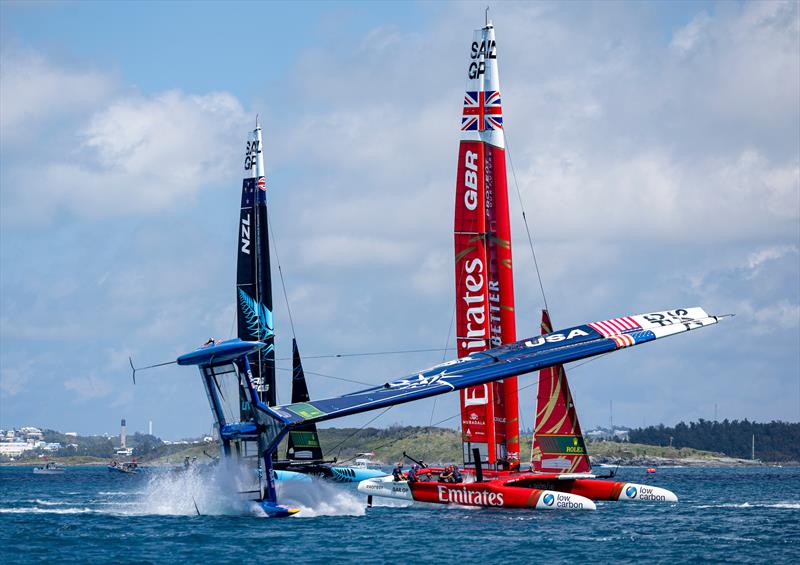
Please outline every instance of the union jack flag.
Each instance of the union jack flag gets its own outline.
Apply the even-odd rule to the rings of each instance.
[[[468,91],[465,93],[461,131],[480,131],[502,129],[502,114],[501,99],[499,91]]]

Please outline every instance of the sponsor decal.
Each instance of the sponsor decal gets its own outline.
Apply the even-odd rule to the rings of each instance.
[[[658,494],[655,489],[650,487],[640,486],[639,493],[639,500],[646,501],[659,501],[663,502],[667,500],[664,494]]]
[[[552,494],[548,493],[543,497],[543,501],[547,506],[551,506],[554,504],[555,500],[555,496]]]
[[[572,500],[570,495],[564,494],[557,494],[556,499],[556,507],[566,509],[582,509],[584,505],[582,502],[575,502]]]
[[[464,487],[460,488],[452,488],[442,485],[437,485],[438,501],[445,503],[449,503],[465,505],[488,506],[504,506],[504,497],[503,493],[498,493],[485,490],[480,491],[474,490],[470,490]]]
[[[496,44],[495,40],[484,40],[480,42],[472,42],[470,56],[471,60],[468,67],[468,78],[475,79],[484,74],[486,69],[485,64],[485,59],[496,59]]]
[[[257,182],[258,188],[265,192],[266,188],[266,182],[265,177],[262,176],[258,178]]]
[[[663,327],[675,324],[683,324],[687,330],[703,326],[701,322],[690,316],[686,309],[678,309],[673,311],[658,312],[644,315],[641,317],[649,323]]]
[[[572,435],[562,435],[540,434],[537,437],[543,454],[563,455],[585,455],[585,447],[584,443],[580,437]]]
[[[531,348],[540,346],[546,343],[555,343],[563,341],[568,341],[578,337],[587,337],[589,334],[579,328],[575,328],[565,335],[565,333],[554,333],[532,339],[525,342],[525,346]]]
[[[484,275],[485,267],[483,261],[479,256],[464,262],[465,277],[464,282],[465,294],[461,299],[467,304],[466,319],[466,341],[461,342],[461,348],[484,348],[486,343],[482,340],[486,339],[486,319],[485,302],[486,298],[484,289],[486,281]]]
[[[488,405],[489,387],[486,383],[482,385],[478,385],[464,390],[464,406],[475,406]]]
[[[634,486],[630,486],[628,487],[627,487],[625,492],[627,497],[632,498],[636,498],[637,492],[637,488]]]
[[[442,371],[443,372],[433,375],[426,376],[420,373],[416,378],[402,379],[384,384],[384,387],[394,390],[403,390],[424,387],[435,384],[442,384],[450,387],[454,390],[454,386],[445,380],[444,379],[446,372]]]
[[[262,152],[261,150],[260,141],[256,140],[248,140],[246,146],[246,152],[245,157],[244,168],[247,172],[256,167],[258,155]]]
[[[286,409],[303,418],[312,418],[324,415],[325,413],[314,406],[310,404],[306,403],[298,403],[286,407]]]

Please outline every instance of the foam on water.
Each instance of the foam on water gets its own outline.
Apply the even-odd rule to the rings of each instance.
[[[702,505],[695,506],[695,508],[705,509],[714,508],[740,508],[744,509],[755,508],[769,508],[792,509],[800,509],[800,502],[794,502],[790,501],[788,502],[762,503],[752,503],[748,502],[740,503],[726,503]]]
[[[314,478],[311,482],[283,481],[277,483],[278,498],[281,503],[301,509],[299,513],[293,516],[299,518],[325,516],[364,516],[366,511],[366,503],[363,497],[341,486],[320,479]]]
[[[0,514],[81,514],[94,513],[97,511],[89,507],[80,508],[54,508],[50,507],[46,508],[34,507],[15,507],[11,508],[0,508]]]

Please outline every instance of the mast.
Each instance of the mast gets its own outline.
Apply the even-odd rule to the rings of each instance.
[[[272,299],[266,190],[262,150],[262,131],[257,119],[255,129],[249,133],[246,145],[237,251],[237,305],[238,337],[244,341],[264,341],[267,346],[248,357],[253,375],[253,383],[262,402],[272,405],[277,403],[275,382],[273,306]],[[243,403],[245,395],[240,394]]]
[[[494,27],[487,17],[486,26],[474,33],[469,52],[459,151],[454,225],[457,339],[459,357],[515,341],[514,296],[508,197],[506,175],[502,110],[497,66]],[[478,448],[483,462],[492,465],[505,460],[519,458],[518,406],[516,376],[502,382],[469,388],[461,392],[461,409],[465,464],[473,465],[472,449]]]
[[[576,410],[563,365],[556,365],[539,371],[539,377],[531,459],[532,470],[540,472],[573,473],[592,472]],[[541,335],[553,332],[552,324],[547,310],[542,310]]]

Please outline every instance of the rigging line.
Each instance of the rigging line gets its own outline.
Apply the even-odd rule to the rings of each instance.
[[[578,368],[594,361],[598,360],[613,352],[607,352],[607,353],[591,358],[570,368],[570,372]],[[371,448],[374,450],[378,450],[391,445],[406,438],[408,436],[403,436],[389,441],[381,445]],[[434,427],[460,416],[460,412],[453,415],[433,423],[430,427]],[[519,388],[518,390],[525,390],[538,384],[540,379],[537,378],[529,384]],[[344,462],[348,461],[354,458],[352,458],[341,461]]]
[[[293,318],[285,284],[284,278],[277,248],[277,240],[274,234],[272,223],[268,221],[269,230],[274,251],[283,293],[284,298],[286,305],[293,338],[296,339],[295,327],[293,322]]]
[[[304,373],[313,375],[356,384],[369,386],[373,387],[375,386],[379,386],[379,384],[349,379],[321,373],[307,370],[304,369]],[[290,372],[294,370],[292,369],[282,367],[277,367],[275,369]]]
[[[606,356],[612,352],[607,352],[607,353],[591,358],[570,368],[570,372],[578,368]],[[375,451],[392,445],[406,438],[408,436],[401,436],[403,437],[396,438],[385,443],[371,448]],[[456,418],[460,416],[460,412],[438,421],[430,425],[429,427],[434,427]],[[532,387],[538,384],[540,379],[537,378],[529,384],[519,388],[518,390],[524,390]],[[355,458],[356,457],[351,457],[351,458],[340,461],[340,463],[346,462]]]
[[[508,155],[515,187],[519,202],[521,207],[522,215],[534,263],[537,276],[545,307],[549,312],[546,297],[535,251],[533,241],[526,214],[517,179],[515,168],[513,162],[507,130],[504,130],[506,141],[506,150]]]
[[[408,436],[403,436],[390,440],[387,442],[371,448],[374,451],[388,447],[402,440],[407,439]],[[433,423],[430,427],[434,427],[460,416],[460,412],[451,416]],[[355,459],[355,456],[351,457],[351,458],[340,461],[342,463]]]
[[[343,444],[356,435],[360,432],[370,424],[382,416],[395,406],[389,406],[384,410],[357,429],[331,449],[329,451],[333,451],[339,448],[339,452],[337,452],[337,456],[341,449],[340,449]]]
[[[403,354],[448,351],[452,351],[456,348],[447,348],[443,349],[439,348],[432,348],[430,349],[421,349],[401,350],[387,351],[369,352],[349,353],[335,354],[313,355],[304,355],[302,358],[306,360],[311,359],[337,358],[386,355]],[[278,358],[275,360],[289,360],[292,358],[286,357],[282,358]]]
[[[445,343],[445,348],[443,349],[442,362],[445,362],[449,344],[453,329],[456,314],[457,306],[456,301],[454,301],[450,323],[447,336]],[[434,398],[429,421],[429,427],[431,426],[438,400],[438,396]],[[462,271],[461,275],[461,279],[463,280],[464,272]],[[460,287],[460,281],[458,286],[456,287]]]

